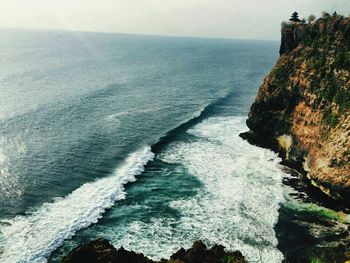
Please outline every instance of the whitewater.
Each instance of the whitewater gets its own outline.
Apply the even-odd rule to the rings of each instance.
[[[114,227],[113,231],[108,230],[108,237],[117,248],[121,246],[134,251],[141,252],[154,259],[167,258],[181,247],[191,247],[193,240],[202,240],[209,246],[220,243],[230,250],[240,250],[251,261],[263,260],[270,262],[282,262],[283,256],[277,248],[277,241],[274,227],[277,222],[280,203],[284,201],[282,185],[282,179],[285,175],[279,164],[280,159],[271,151],[253,146],[239,137],[239,133],[246,131],[245,117],[229,116],[231,117],[213,117],[207,119],[187,130],[187,134],[191,136],[188,141],[169,143],[157,158],[164,162],[181,167],[185,171],[197,179],[203,186],[191,197],[181,197],[168,203],[169,208],[176,210],[180,215],[178,219],[155,216],[146,223],[141,220],[136,220],[128,224]]]
[[[148,162],[153,160],[154,155],[151,151],[150,147],[146,147],[127,157],[122,167],[118,168],[115,173],[109,177],[85,184],[64,198],[56,198],[55,202],[43,204],[39,209],[24,216],[18,216],[11,220],[4,220],[0,221],[3,226],[0,241],[0,246],[2,250],[0,257],[1,262],[34,262],[32,263],[46,262],[46,257],[66,239],[71,237],[80,229],[87,227],[91,224],[97,222],[106,209],[110,208],[114,202],[125,198],[126,194],[124,190],[124,185],[128,183],[136,180],[136,176],[141,174],[144,170],[144,167]]]
[[[283,202],[282,179],[284,175],[278,164],[279,160],[273,152],[250,145],[239,137],[239,133],[246,131],[245,117],[217,117],[207,119],[186,131],[188,134],[194,136],[190,142],[176,142],[168,144],[157,158],[167,163],[183,165],[190,175],[195,177],[203,184],[203,188],[193,197],[174,200],[169,203],[169,207],[180,212],[181,216],[178,222],[168,218],[151,218],[149,222],[136,221],[113,232],[119,235],[109,234],[109,238],[116,247],[123,246],[129,249],[140,252],[155,259],[166,258],[183,246],[190,246],[193,240],[203,239],[208,245],[221,244],[228,249],[240,249],[249,260],[269,259],[269,262],[280,262],[283,258],[278,249],[274,229],[278,216],[279,203]],[[136,181],[137,176],[141,175],[155,156],[150,147],[146,147],[129,155],[121,166],[111,176],[83,185],[64,198],[57,198],[53,203],[46,203],[36,210],[24,216],[18,216],[11,220],[2,220],[2,238],[0,242],[2,249],[1,262],[46,262],[46,258],[67,239],[71,238],[77,231],[97,222],[102,217],[105,210],[112,207],[115,202],[127,198],[124,185]]]
[[[237,135],[246,130],[245,119],[263,78],[273,65],[278,55],[279,42],[218,39],[207,39],[57,31],[0,30],[0,67],[0,262],[20,263],[35,262],[60,262],[63,256],[76,246],[98,238],[107,238],[116,248],[121,246],[144,254],[154,259],[166,258],[181,247],[189,248],[194,241],[200,239],[208,245],[222,244],[228,249],[239,249],[252,261],[269,258],[269,262],[280,262],[283,257],[277,248],[277,241],[274,227],[278,219],[278,208],[283,201],[282,172],[278,164],[279,160],[273,152],[251,146]]]

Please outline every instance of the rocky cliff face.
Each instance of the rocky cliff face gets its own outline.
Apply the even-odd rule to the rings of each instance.
[[[325,17],[309,24],[296,23],[282,24],[282,39],[280,51],[280,57],[271,72],[265,79],[251,108],[247,122],[250,131],[241,136],[256,144],[277,150],[287,162],[304,171],[311,182],[325,193],[333,198],[341,200],[349,205],[350,201],[350,18],[335,15]]]

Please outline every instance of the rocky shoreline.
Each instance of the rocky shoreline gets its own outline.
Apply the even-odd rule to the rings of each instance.
[[[298,263],[311,262],[316,259],[320,262],[336,262],[343,263],[350,259],[350,222],[346,217],[349,213],[348,209],[342,204],[331,198],[315,187],[307,180],[305,180],[305,175],[300,174],[298,171],[287,166],[283,169],[292,176],[283,179],[283,184],[292,187],[295,191],[286,202],[281,204],[279,211],[279,218],[275,227],[276,235],[278,242],[278,249],[283,253],[285,258],[284,263]],[[293,207],[293,203],[298,204]],[[284,166],[289,164],[282,163]]]
[[[316,204],[333,210],[333,214],[323,211],[319,213],[300,209],[283,204],[280,210],[280,217],[275,229],[279,243],[278,247],[285,256],[285,262],[343,262],[350,259],[349,249],[350,243],[349,222],[345,222],[340,219],[343,212],[349,214],[350,200],[350,78],[348,59],[350,43],[350,17],[324,14],[322,18],[308,23],[299,22],[282,24],[280,57],[270,74],[265,79],[251,108],[247,122],[250,131],[239,135],[244,139],[257,146],[270,149],[278,153],[286,170],[293,177],[283,180],[285,184],[297,189],[298,195],[292,198],[312,204]]]
[[[280,57],[270,74],[266,77],[250,110],[247,122],[250,131],[240,136],[256,145],[272,149],[280,153],[284,163],[303,174],[305,180],[345,207],[350,207],[350,67],[349,63],[350,33],[350,18],[337,15],[327,15],[309,24],[303,23],[295,23],[283,24]]]
[[[297,207],[292,207],[287,204],[281,204],[279,211],[279,218],[275,228],[276,234],[278,241],[278,248],[283,254],[285,259],[282,263],[300,263],[311,262],[316,259],[320,262],[330,262],[343,263],[350,259],[350,222],[341,222],[336,214],[332,215],[326,215],[311,211],[309,209],[301,210]],[[258,138],[251,132],[247,132],[239,135],[250,143],[257,146],[273,150],[280,155],[282,159],[281,164],[285,172],[291,175],[291,177],[282,179],[284,184],[291,187],[296,190],[297,195],[290,197],[302,203],[315,204],[333,211],[340,214],[344,212],[350,215],[350,208],[343,202],[334,199],[315,186],[307,176],[307,172],[302,167],[301,163],[286,160],[279,148],[278,143]]]
[[[223,263],[221,262],[230,263],[247,263],[243,255],[238,251],[230,252],[226,252],[223,246],[216,245],[209,249],[205,245],[202,241],[196,241],[190,249],[186,250],[182,248],[171,256],[169,260],[163,259],[159,261],[154,261],[141,254],[126,250],[122,247],[118,249],[114,248],[106,239],[98,239],[87,244],[79,246],[71,251],[69,254],[62,259],[62,263],[117,263]]]
[[[349,223],[340,222],[337,218],[317,212],[311,211],[307,209],[302,210],[283,204],[279,211],[280,214],[278,222],[275,227],[278,241],[278,248],[283,253],[285,258],[283,262],[288,263],[323,262],[330,262],[343,263],[350,259],[349,249],[350,243]]]

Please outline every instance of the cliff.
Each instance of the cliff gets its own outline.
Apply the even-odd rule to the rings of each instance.
[[[240,135],[255,144],[273,149],[279,152],[285,162],[303,171],[312,184],[334,199],[340,200],[348,206],[350,202],[350,17],[335,16],[326,16],[311,23],[282,23],[282,38],[280,52],[280,57],[271,72],[265,79],[250,110],[247,122],[250,132]]]
[[[138,254],[134,252],[129,252],[122,247],[118,250],[111,245],[106,239],[98,239],[87,244],[79,246],[71,251],[68,255],[63,258],[62,263],[79,263],[83,262],[88,263],[111,263],[115,262],[122,263],[156,263],[158,262],[149,259],[142,254]],[[169,260],[164,259],[157,263],[222,263],[220,262],[231,263],[245,263],[247,262],[239,251],[231,252],[225,252],[223,246],[216,245],[209,249],[200,241],[196,241],[190,249],[186,250],[182,248],[177,252],[171,256]]]

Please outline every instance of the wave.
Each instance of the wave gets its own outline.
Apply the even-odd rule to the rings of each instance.
[[[216,112],[216,107],[222,105],[233,97],[236,96],[236,92],[231,92],[206,105],[200,110],[194,114],[191,118],[169,131],[155,143],[152,147],[152,152],[156,153],[156,154],[162,151],[166,145],[170,144],[169,143],[177,140],[177,138],[181,138],[181,133],[186,131],[200,122],[209,117],[212,117]]]
[[[222,104],[228,99],[235,95],[235,93],[231,93],[216,100],[194,114],[194,116],[168,132],[150,147],[148,146],[129,155],[122,166],[117,169],[113,175],[83,185],[64,198],[56,198],[54,202],[49,203],[45,203],[36,210],[24,216],[18,216],[12,219],[0,221],[1,230],[0,243],[0,262],[46,262],[46,258],[53,251],[62,244],[64,240],[73,237],[77,231],[97,222],[102,216],[106,209],[111,208],[115,202],[125,198],[124,184],[136,181],[135,177],[143,172],[148,162],[154,159],[155,154],[160,153],[165,146],[172,142],[177,140],[181,133],[186,131],[208,117],[215,113],[215,107]],[[112,118],[116,116],[108,116]]]
[[[35,211],[24,216],[18,216],[12,219],[0,221],[1,228],[0,249],[0,262],[29,262],[33,263],[46,262],[46,258],[53,251],[62,244],[64,240],[72,237],[77,231],[97,222],[102,216],[106,209],[111,208],[116,201],[124,199],[126,195],[124,185],[128,183],[136,181],[136,176],[141,174],[144,170],[146,164],[154,159],[154,154],[148,146],[129,155],[126,159],[123,165],[116,170],[113,175],[83,185],[64,198],[56,198],[54,202],[44,204]]]
[[[132,217],[137,213],[143,214],[143,209],[130,209],[124,210],[123,216],[133,219],[127,220],[115,220],[111,217],[109,223],[100,228],[92,230],[93,234],[82,235],[79,239],[84,239],[90,236],[106,236],[115,247],[122,247],[146,255],[155,260],[169,257],[181,247],[189,248],[195,240],[202,240],[209,246],[216,244],[224,245],[228,250],[239,250],[246,255],[249,262],[258,262],[260,257],[265,262],[277,263],[282,261],[283,255],[277,248],[278,243],[274,227],[278,219],[279,204],[284,201],[282,183],[284,174],[279,165],[280,160],[274,152],[251,145],[239,137],[239,133],[246,131],[245,117],[235,117],[231,116],[221,117],[209,117],[185,132],[193,137],[189,140],[181,140],[169,143],[157,156],[157,165],[159,174],[163,172],[162,168],[170,169],[171,176],[166,176],[166,186],[163,180],[151,182],[152,187],[180,188],[181,193],[162,199],[163,191],[157,192],[157,201],[162,201],[162,211],[173,211],[170,213],[147,213],[147,221],[142,217]],[[149,210],[158,209],[158,204],[151,204],[155,196],[151,194],[137,204],[150,206]],[[147,186],[138,186],[145,190]],[[169,164],[174,168],[169,168]]]
[[[157,157],[166,163],[182,165],[191,175],[196,177],[203,185],[196,195],[188,198],[180,198],[169,203],[170,207],[181,212],[181,218],[177,220],[177,228],[178,236],[190,236],[190,241],[201,239],[209,245],[221,244],[230,250],[239,249],[250,262],[258,262],[260,257],[265,261],[277,263],[282,261],[283,255],[277,248],[278,243],[274,229],[278,219],[279,204],[284,201],[282,185],[282,179],[284,175],[278,164],[280,160],[274,152],[251,145],[239,137],[239,133],[246,131],[245,117],[210,117],[186,132],[197,139],[186,142],[183,141],[172,143]],[[191,243],[186,240],[181,240],[186,244]]]

